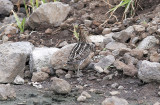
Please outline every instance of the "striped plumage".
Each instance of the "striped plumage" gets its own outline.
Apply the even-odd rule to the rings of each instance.
[[[78,65],[78,70],[77,75],[79,72],[79,70],[80,66],[89,55],[93,50],[94,45],[90,43],[90,42],[87,38],[88,34],[89,36],[89,31],[87,29],[84,25],[80,25],[79,24],[77,32],[78,31],[79,33],[79,40],[77,44],[73,47],[68,58],[68,60],[67,64],[70,64],[76,66]]]

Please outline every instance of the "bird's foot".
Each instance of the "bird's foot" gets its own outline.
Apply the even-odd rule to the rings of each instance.
[[[83,75],[84,74],[80,71],[77,71],[76,75],[77,73],[77,77],[82,77]]]

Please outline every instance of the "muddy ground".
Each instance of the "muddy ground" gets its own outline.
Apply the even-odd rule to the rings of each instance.
[[[97,74],[96,72],[90,71],[89,72],[85,71],[83,73],[84,75],[81,81],[77,80],[77,78],[75,78],[67,79],[72,86],[72,91],[70,94],[64,95],[59,95],[55,94],[50,91],[48,91],[50,86],[50,82],[49,80],[42,83],[45,88],[41,89],[38,89],[34,87],[27,84],[23,85],[12,85],[15,89],[17,94],[17,98],[13,101],[0,101],[0,105],[101,105],[101,102],[107,97],[111,97],[110,92],[113,91],[117,91],[121,93],[115,96],[126,99],[129,103],[129,105],[153,105],[155,102],[160,101],[159,97],[157,94],[159,90],[159,84],[157,83],[142,84],[139,79],[136,78],[138,77],[132,77],[134,78],[124,76],[121,72],[119,75],[110,80],[106,80],[104,79],[105,75],[103,74]],[[94,92],[88,92],[91,94],[92,98],[88,99],[84,102],[78,102],[77,103],[76,98],[80,95],[81,91],[78,91],[76,87],[79,85],[84,86],[83,90],[88,91],[90,91],[94,89]],[[119,84],[120,85],[124,86],[124,90],[115,89],[111,88],[111,84],[115,83],[115,82]]]

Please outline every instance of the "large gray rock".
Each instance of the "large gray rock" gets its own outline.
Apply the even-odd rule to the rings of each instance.
[[[124,43],[127,41],[129,40],[127,39],[130,39],[133,34],[134,30],[133,26],[128,27],[127,29],[120,32],[114,33],[113,38],[114,39],[117,41]]]
[[[51,3],[47,3],[43,4],[34,11],[31,15],[26,23],[32,28],[32,29],[37,28],[41,25],[50,25],[59,26],[62,22],[63,21],[64,21],[68,14],[70,10],[70,6],[68,4],[64,4],[60,2],[49,2]]]
[[[108,69],[109,66],[114,63],[115,59],[113,55],[109,55],[103,58],[97,63],[94,65],[94,69],[99,72],[102,72],[102,70],[107,69]]]
[[[5,43],[0,45],[0,63],[1,61],[0,66],[0,83],[8,83],[13,82],[16,76],[19,75],[22,77],[23,77],[23,74],[21,73],[24,73],[25,66],[26,60],[29,55],[32,51],[34,47],[31,43],[27,42],[18,42],[14,43],[10,42],[12,43]]]
[[[3,84],[0,84],[0,100],[3,101],[10,100],[14,100],[16,98],[16,94],[14,88],[11,87],[10,84],[5,84],[7,85]]]
[[[107,44],[105,48],[111,50],[119,50],[124,48],[128,48],[127,47],[125,44],[117,42],[111,42]]]
[[[146,60],[139,62],[138,65],[138,75],[139,79],[143,80],[145,82],[150,82],[155,81],[160,82],[160,63],[154,62],[150,62]]]
[[[128,105],[128,102],[124,99],[113,96],[110,98],[106,98],[102,103],[102,105]]]
[[[142,50],[149,49],[153,47],[158,43],[158,38],[157,40],[155,36],[147,36],[146,38],[141,41],[137,48]]]
[[[0,0],[0,15],[9,15],[11,11],[12,9],[13,11],[13,7],[14,7],[11,1],[10,3],[10,0]]]
[[[60,79],[56,77],[54,77],[50,80],[52,80],[51,89],[52,90],[56,93],[61,94],[68,94],[71,90],[71,86],[66,80]]]
[[[30,61],[30,67],[31,71],[41,71],[41,68],[46,67],[51,67],[50,63],[50,59],[53,54],[60,49],[56,48],[51,48],[43,47],[41,48],[35,48],[31,54]]]
[[[75,45],[76,44],[70,44],[68,45],[67,45],[63,47],[59,50],[54,53],[51,58],[51,64],[54,69],[60,69],[73,70],[77,70],[78,68],[78,66],[76,66],[76,67],[72,65],[66,64],[68,60],[68,56],[69,56],[72,49]],[[94,53],[90,53],[89,55],[81,65],[80,68],[81,69],[85,68],[90,62],[91,58],[93,57]]]

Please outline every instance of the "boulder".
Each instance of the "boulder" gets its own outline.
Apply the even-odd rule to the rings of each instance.
[[[64,4],[61,2],[51,2],[43,4],[39,7],[31,14],[29,18],[26,22],[26,24],[32,28],[32,29],[39,28],[37,27],[44,25],[45,27],[45,25],[49,26],[50,25],[59,26],[62,22],[63,21],[64,21],[68,14],[71,8],[70,7],[68,4]]]
[[[137,48],[142,50],[149,49],[153,47],[158,43],[158,39],[154,36],[148,36],[140,42]]]
[[[42,71],[40,70],[44,67],[51,67],[50,60],[50,59],[55,52],[59,50],[58,48],[53,48],[43,47],[41,48],[35,48],[31,54],[30,61],[30,68],[32,72],[35,71]]]
[[[34,47],[31,43],[27,42],[12,42],[8,43],[5,43],[0,45],[0,63],[1,61],[0,66],[0,83],[8,83],[13,82],[17,75],[20,75],[22,78],[24,75],[25,64],[27,60],[27,59],[32,51]]]
[[[0,0],[0,15],[5,16],[5,15],[9,15],[11,11],[12,9],[13,11],[13,7],[14,7],[11,1],[9,0]]]
[[[160,63],[154,62],[150,62],[146,60],[142,60],[144,61],[139,61],[138,66],[138,75],[139,79],[143,80],[145,82],[152,82],[153,81],[160,82],[160,75],[159,77],[160,73]]]
[[[55,77],[54,77],[50,80],[52,80],[51,89],[52,90],[56,93],[61,94],[67,94],[71,92],[71,85],[65,80]]]
[[[133,34],[134,30],[133,26],[131,26],[126,29],[120,32],[114,33],[113,38],[114,39],[119,42],[125,43],[126,42],[130,39]]]

